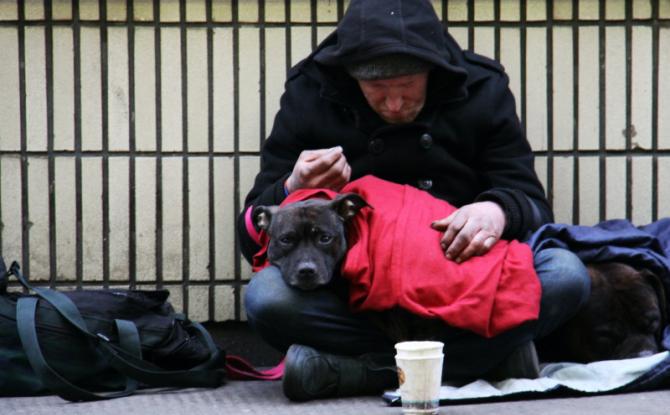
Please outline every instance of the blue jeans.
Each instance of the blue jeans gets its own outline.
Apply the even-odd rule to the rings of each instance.
[[[249,284],[245,296],[245,305],[248,321],[264,340],[277,349],[285,352],[291,344],[301,344],[310,346],[324,352],[343,355],[358,355],[371,352],[394,353],[393,343],[362,314],[353,314],[348,306],[345,282],[340,278],[335,278],[331,285],[312,291],[303,291],[286,286],[277,267],[268,267],[255,275]],[[540,314],[538,320],[526,323],[492,338],[485,338],[468,331],[444,325],[441,333],[436,333],[436,338],[445,343],[445,377],[454,379],[475,377],[484,374],[496,366],[513,350],[528,341],[546,336],[568,319],[586,302],[590,294],[590,279],[584,265],[573,253],[563,249],[554,248],[541,251],[535,258],[535,265],[542,287]]]

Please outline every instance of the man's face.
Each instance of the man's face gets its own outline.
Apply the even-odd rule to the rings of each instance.
[[[423,107],[425,102],[428,72],[421,73],[378,80],[358,80],[358,83],[368,103],[371,107],[382,119],[391,124],[400,124],[412,122],[417,116]]]

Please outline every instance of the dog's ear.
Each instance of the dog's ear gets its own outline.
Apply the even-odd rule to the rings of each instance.
[[[364,207],[371,207],[360,195],[353,193],[345,193],[347,194],[338,195],[331,203],[331,208],[345,221],[346,221],[352,218]]]
[[[279,206],[258,206],[254,208],[252,215],[254,223],[261,229],[267,231],[270,225],[273,216],[279,208]]]

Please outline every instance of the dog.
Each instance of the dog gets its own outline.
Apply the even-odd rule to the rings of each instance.
[[[312,199],[301,201],[281,207],[277,206],[259,206],[254,209],[252,215],[257,226],[268,234],[270,239],[267,251],[267,256],[269,263],[279,268],[287,285],[302,290],[312,290],[330,283],[336,269],[347,251],[346,222],[353,217],[364,207],[369,206],[360,195],[353,193],[338,195],[334,200]]]
[[[576,315],[554,333],[543,340],[539,349],[546,350],[541,360],[565,360],[586,363],[594,361],[631,358],[651,355],[658,352],[663,329],[667,321],[666,298],[664,288],[658,276],[645,269],[636,269],[626,264],[615,262],[586,264],[591,281],[591,293],[587,304],[578,311]]]

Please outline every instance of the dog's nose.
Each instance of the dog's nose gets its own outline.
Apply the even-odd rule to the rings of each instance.
[[[298,275],[301,280],[304,280],[313,278],[316,274],[316,268],[315,264],[311,263],[307,263],[300,266],[298,270]]]

